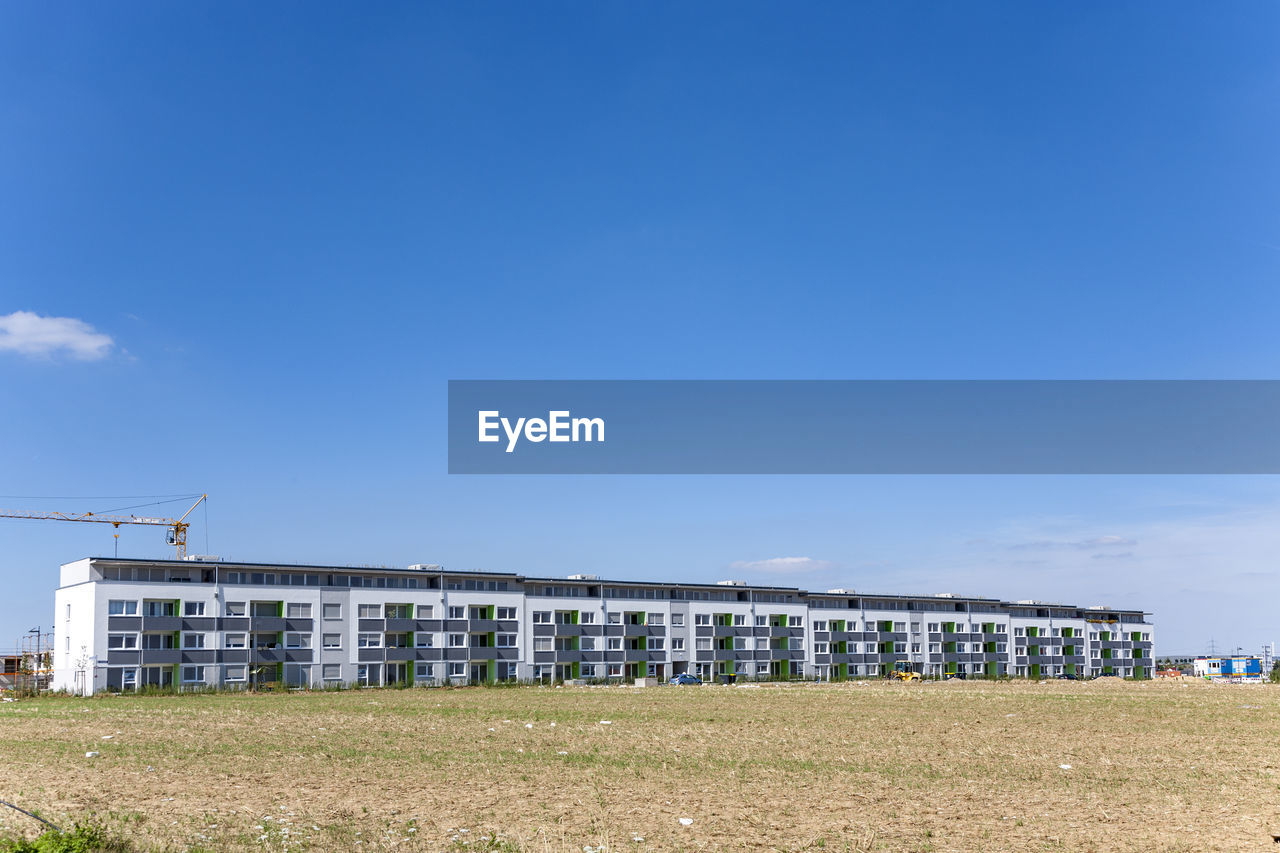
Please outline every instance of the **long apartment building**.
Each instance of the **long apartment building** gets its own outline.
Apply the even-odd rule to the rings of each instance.
[[[552,579],[505,573],[453,571],[430,565],[396,569],[103,558],[89,558],[63,565],[56,597],[54,688],[84,693],[106,690],[135,690],[147,685],[189,688],[248,686],[256,682],[300,686],[661,678],[687,672],[702,677],[839,679],[882,676],[903,667],[929,676],[962,675],[967,677],[1152,676],[1152,625],[1141,611],[952,595],[870,595],[843,589],[821,592],[727,581],[711,584],[613,581],[586,574]]]

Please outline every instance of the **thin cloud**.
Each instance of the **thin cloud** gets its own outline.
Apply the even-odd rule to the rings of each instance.
[[[1020,551],[1077,550],[1091,550],[1103,548],[1122,547],[1132,547],[1137,545],[1136,540],[1118,536],[1108,535],[1104,536],[1075,540],[1040,540],[1015,544],[1008,546],[1010,550]]]
[[[729,564],[731,569],[749,572],[777,574],[796,574],[826,570],[832,567],[832,562],[806,557],[777,557],[768,559],[753,561],[739,561]]]
[[[0,351],[9,351],[31,357],[49,357],[64,354],[76,360],[85,361],[99,360],[108,356],[114,344],[113,339],[81,320],[67,317],[45,317],[28,311],[16,311],[8,315],[0,315]]]

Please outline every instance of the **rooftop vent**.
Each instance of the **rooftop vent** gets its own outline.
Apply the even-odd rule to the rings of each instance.
[[[411,571],[440,571],[443,567],[439,564],[412,564],[407,567]]]
[[[852,595],[856,593],[853,589],[845,588],[835,588],[827,590],[827,594],[848,595]]]
[[[1043,605],[1047,603],[1041,600],[1029,599],[1024,600],[1018,600],[1014,603],[1021,605]]]
[[[942,593],[935,593],[933,597],[940,598],[945,598],[950,599],[962,597],[959,594],[951,592],[944,592]]]
[[[732,579],[717,581],[717,585],[728,586],[746,586],[746,582],[744,580]]]
[[[1096,611],[1109,610],[1114,609],[1109,606],[1105,605],[1093,605],[1086,608],[1086,609]]]
[[[567,580],[584,581],[595,581],[599,580],[599,576],[594,574],[575,573],[567,576]]]
[[[192,554],[184,556],[184,560],[192,562],[222,562],[222,557],[215,555],[210,555]]]

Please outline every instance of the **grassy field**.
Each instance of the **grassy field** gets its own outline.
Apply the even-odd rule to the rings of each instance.
[[[141,849],[272,850],[601,850],[1116,851],[1273,849],[1271,834],[1280,830],[1280,688],[1108,681],[1097,682],[791,685],[735,687],[439,689],[375,690],[286,695],[208,695],[33,699],[0,704],[0,797],[67,824],[90,815]],[[35,821],[0,808],[0,838],[35,837]]]

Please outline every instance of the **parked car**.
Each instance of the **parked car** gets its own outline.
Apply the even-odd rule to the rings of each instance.
[[[683,673],[674,676],[670,679],[669,684],[674,685],[701,685],[702,681],[697,677],[687,673]]]
[[[1079,680],[1075,674],[1066,673],[1055,676],[1059,680]]]

